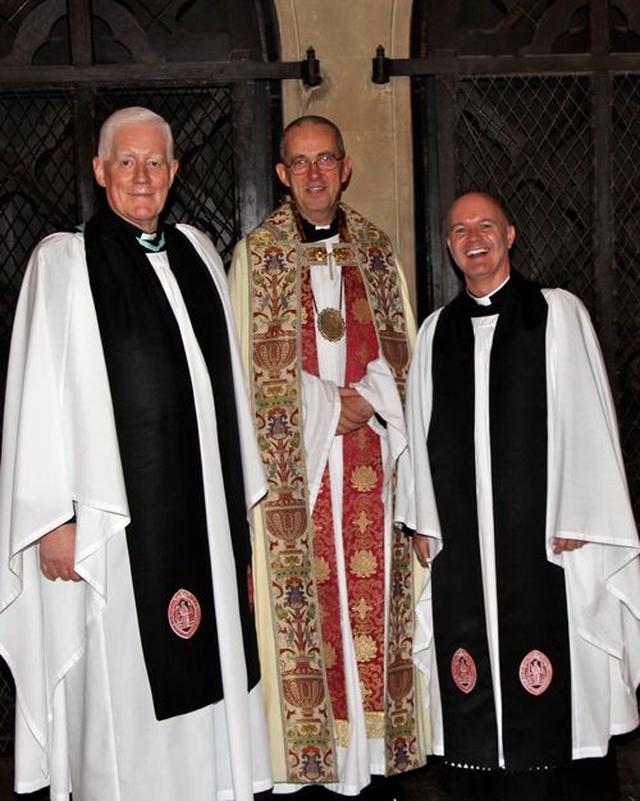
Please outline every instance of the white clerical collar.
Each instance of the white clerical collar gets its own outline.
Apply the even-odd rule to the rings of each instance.
[[[488,294],[484,296],[479,297],[474,295],[467,289],[467,293],[478,305],[485,306],[491,306],[493,301],[492,302],[492,297],[502,289],[506,285],[510,278],[510,274],[498,287]]]

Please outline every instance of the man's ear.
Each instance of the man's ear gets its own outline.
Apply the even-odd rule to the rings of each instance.
[[[97,182],[100,186],[105,187],[104,170],[104,164],[103,159],[98,156],[95,156],[92,161],[93,170],[95,178]]]
[[[173,159],[170,163],[170,185],[172,185],[179,168],[180,164],[177,159]]]
[[[340,167],[341,171],[341,180],[342,184],[346,184],[351,176],[353,166],[353,162],[349,156],[345,156],[341,163]]]
[[[287,169],[285,163],[280,162],[275,165],[276,172],[279,179],[286,187],[290,186]]]

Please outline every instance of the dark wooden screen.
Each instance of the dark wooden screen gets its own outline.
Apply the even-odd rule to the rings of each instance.
[[[11,0],[0,5],[0,318],[0,390],[3,384],[14,304],[28,255],[37,241],[54,230],[69,229],[92,214],[98,201],[90,164],[97,132],[108,113],[124,105],[146,105],[166,117],[172,124],[181,168],[172,194],[168,218],[173,221],[188,220],[209,233],[227,264],[234,243],[272,207],[274,194],[273,155],[280,125],[280,79],[300,76],[301,66],[276,62],[278,48],[273,3],[254,0],[192,0],[128,0],[127,4],[112,0]]]
[[[502,199],[518,231],[512,262],[517,269],[549,286],[564,286],[578,295],[590,309],[601,340],[618,409],[622,442],[635,509],[640,516],[640,4],[635,0],[451,0],[425,0],[414,5],[414,59],[389,64],[391,74],[413,74],[419,252],[420,316],[450,299],[460,286],[446,253],[442,219],[455,195],[474,189],[489,191]]]

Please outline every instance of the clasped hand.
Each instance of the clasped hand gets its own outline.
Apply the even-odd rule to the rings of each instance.
[[[336,433],[340,435],[348,434],[366,425],[374,413],[374,408],[354,389],[340,386],[339,390],[341,401],[341,411]]]

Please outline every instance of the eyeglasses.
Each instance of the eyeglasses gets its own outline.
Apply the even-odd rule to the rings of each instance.
[[[321,172],[328,172],[336,169],[339,163],[345,156],[336,156],[330,153],[319,154],[313,161],[303,156],[298,157],[292,160],[291,163],[285,165],[293,174],[300,175],[306,173],[314,164]]]

